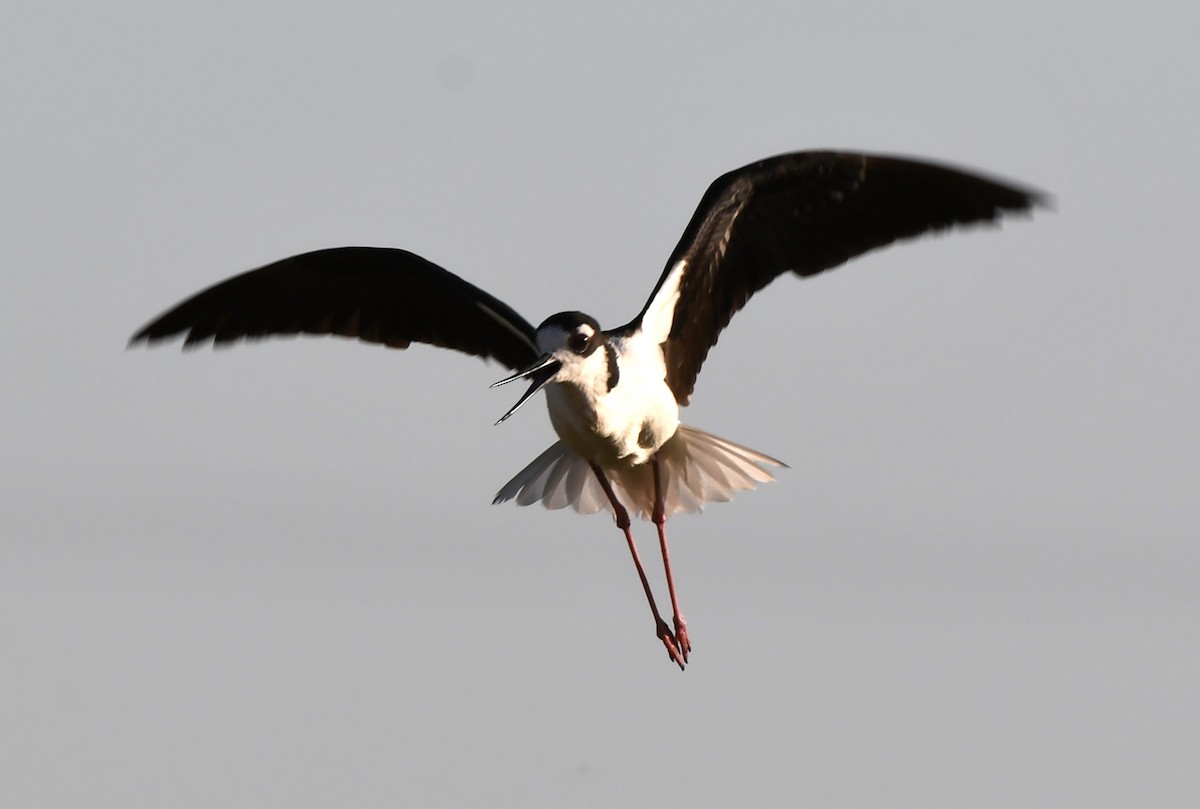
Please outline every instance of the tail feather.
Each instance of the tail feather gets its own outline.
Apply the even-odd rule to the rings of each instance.
[[[774,478],[769,468],[786,465],[774,458],[694,428],[681,425],[676,433],[658,452],[665,509],[668,516],[678,513],[700,511],[705,503],[729,501],[735,492],[751,489]],[[570,449],[560,440],[537,457],[499,491],[494,503],[515,499],[520,506],[540,502],[549,509],[560,509],[570,505],[579,513],[588,514],[611,507],[587,460]],[[634,467],[605,469],[619,501],[633,514],[649,519],[654,505],[653,471],[649,463]]]

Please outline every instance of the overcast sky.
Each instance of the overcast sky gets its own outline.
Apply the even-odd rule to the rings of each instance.
[[[0,665],[0,805],[8,807],[730,807],[1194,807],[1200,797],[1200,505],[1200,324],[1195,237],[1200,165],[1196,4],[823,2],[674,4],[451,3],[148,3],[18,3],[0,29],[1,242]],[[610,518],[490,504],[496,490],[554,439],[540,403],[493,427],[520,391],[487,388],[505,369],[423,346],[403,353],[336,339],[282,340],[218,351],[125,350],[129,334],[172,303],[232,274],[305,250],[356,243],[409,248],[496,294],[536,323],[557,310],[582,309],[610,327],[637,313],[707,184],[724,171],[775,153],[824,146],[927,156],[1014,179],[1054,194],[1055,209],[986,229],[892,247],[810,281],[779,279],[734,320],[705,366],[684,421],[787,461],[776,482],[670,524],[675,572],[695,651],[683,674],[665,659],[623,542]],[[651,525],[634,526],[663,599]]]

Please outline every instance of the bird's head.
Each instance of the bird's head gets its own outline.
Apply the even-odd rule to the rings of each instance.
[[[589,379],[608,380],[606,351],[598,351],[607,341],[596,319],[580,312],[562,312],[548,318],[537,328],[536,341],[541,354],[535,361],[516,373],[493,384],[492,388],[520,379],[529,378],[532,384],[516,403],[497,423],[503,422],[540,389],[551,382],[584,382]]]

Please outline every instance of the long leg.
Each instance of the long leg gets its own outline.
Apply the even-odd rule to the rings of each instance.
[[[655,487],[655,500],[652,519],[657,529],[672,609],[676,643],[685,663],[692,648],[686,629],[686,623],[679,606],[670,561],[665,529],[666,518],[665,513],[664,494],[662,489],[660,465],[657,456],[651,460]]]
[[[612,505],[617,525],[624,533],[642,585],[656,623],[656,634],[663,643],[671,659],[683,669],[686,661],[686,655],[681,653],[675,637],[659,613],[631,531],[631,522],[626,510],[617,499],[609,481],[601,468],[593,462],[591,467]]]

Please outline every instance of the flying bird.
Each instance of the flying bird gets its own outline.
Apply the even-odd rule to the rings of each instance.
[[[785,272],[808,278],[891,242],[960,225],[997,222],[1006,212],[1026,212],[1044,200],[1037,192],[963,170],[907,158],[833,151],[805,151],[769,157],[722,175],[709,186],[641,311],[628,323],[608,330],[582,311],[564,311],[548,317],[536,328],[504,302],[427,260],[403,249],[346,246],[303,253],[233,277],[184,300],[137,331],[129,343],[154,343],[182,335],[185,347],[300,333],[339,335],[401,349],[417,341],[497,361],[515,373],[492,386],[528,379],[529,387],[497,423],[505,421],[539,390],[545,390],[550,420],[559,439],[502,487],[494,500],[558,509],[570,506],[583,515],[609,508],[628,545],[655,622],[655,634],[681,670],[693,648],[672,575],[664,523],[672,514],[695,511],[772,479],[776,458],[680,423],[680,407],[689,403],[700,369],[723,328],[752,295]],[[672,612],[671,625],[659,613],[631,531],[631,513],[656,525]]]

